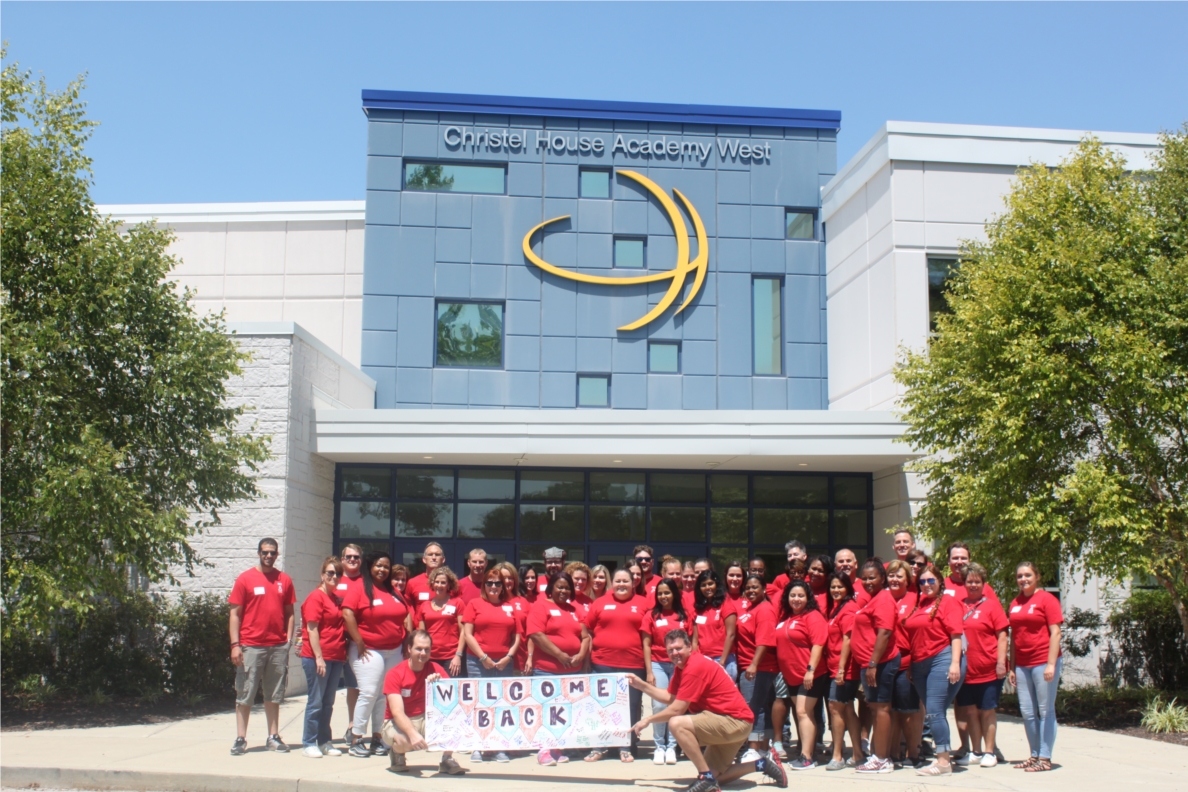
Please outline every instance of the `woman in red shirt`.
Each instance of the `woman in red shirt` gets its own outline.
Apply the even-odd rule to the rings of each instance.
[[[826,648],[826,666],[831,679],[828,702],[833,743],[833,756],[826,769],[832,772],[859,765],[865,762],[860,735],[861,725],[854,707],[858,683],[850,661],[850,636],[855,615],[858,609],[852,582],[848,574],[834,572],[830,575],[827,582],[830,599],[827,615],[828,634]],[[843,757],[845,731],[850,733],[853,755],[848,763]]]
[[[1015,574],[1020,594],[1012,601],[1009,611],[1011,637],[1010,682],[1017,687],[1020,707],[1030,748],[1030,758],[1017,766],[1029,772],[1038,772],[1052,770],[1051,759],[1056,732],[1055,702],[1059,678],[1062,670],[1061,629],[1063,618],[1059,601],[1050,593],[1041,588],[1042,578],[1033,562],[1023,561],[1018,566]]]
[[[999,764],[996,742],[997,708],[1007,670],[1007,658],[1009,622],[998,599],[985,596],[984,587],[987,577],[986,570],[979,564],[970,562],[965,572],[966,599],[962,602],[965,634],[967,641],[966,657],[967,669],[964,682],[955,699],[955,713],[959,733],[962,738],[962,755],[953,757],[957,765],[970,764],[981,752],[980,766],[989,768]]]
[[[743,589],[747,573],[744,565],[740,562],[735,561],[728,564],[723,573],[724,577],[726,596],[734,604],[736,612],[739,616],[749,608],[750,602],[743,594]]]
[[[594,599],[589,595],[590,579],[590,569],[584,562],[576,561],[566,565],[565,571],[573,581],[575,590],[572,602],[578,610],[580,617],[584,619]]]
[[[631,563],[626,568],[632,576],[633,585],[633,589],[636,594],[640,596],[647,596],[645,585],[643,581],[643,576],[642,567],[637,563]]]
[[[464,602],[458,597],[451,597],[451,592],[457,591],[458,581],[453,572],[447,566],[441,566],[428,575],[428,584],[433,595],[431,599],[416,604],[416,618],[419,629],[427,631],[432,639],[431,660],[447,667],[450,677],[456,678],[462,675],[465,646],[460,640],[462,615],[464,608]]]
[[[737,682],[738,674],[737,658],[734,652],[737,634],[737,613],[733,602],[728,598],[716,572],[708,569],[699,573],[696,587],[697,591],[692,614],[693,622],[693,649],[700,652],[721,665],[733,681]]]
[[[896,559],[887,564],[887,589],[895,601],[897,623],[895,631],[896,648],[900,655],[900,664],[893,683],[892,698],[892,730],[890,743],[896,756],[892,758],[897,767],[905,761],[898,751],[901,739],[907,747],[907,762],[915,768],[925,765],[919,756],[924,717],[920,709],[920,700],[912,681],[910,671],[912,658],[909,639],[904,627],[905,620],[915,607],[917,601],[916,586],[912,569],[906,562]]]
[[[348,752],[355,757],[387,754],[381,735],[384,707],[382,690],[386,673],[402,661],[401,645],[411,626],[408,606],[391,581],[391,556],[385,551],[371,553],[364,561],[363,585],[352,586],[343,601],[343,618],[350,640],[347,656],[359,685],[359,697],[356,703],[352,728],[354,738]],[[370,746],[364,746],[363,737],[370,718],[372,736]]]
[[[934,776],[952,773],[950,758],[951,743],[947,712],[955,697],[965,675],[965,666],[962,648],[962,636],[964,632],[962,606],[953,596],[944,596],[943,578],[934,565],[928,565],[918,578],[919,599],[912,613],[902,622],[909,638],[912,660],[912,680],[924,705],[937,756],[935,764],[917,770],[917,775]]]
[[[673,665],[669,659],[664,640],[669,631],[679,628],[689,631],[690,627],[681,594],[679,579],[665,576],[657,585],[655,593],[655,605],[645,613],[639,627],[645,660],[650,662],[646,667],[646,682],[666,691],[673,674]],[[666,722],[654,724],[653,733],[655,747],[653,764],[675,764],[677,743]],[[664,710],[667,705],[653,698],[652,709],[653,715]]]
[[[538,574],[535,568],[531,564],[520,565],[518,571],[520,583],[519,590],[519,594],[530,606],[535,604],[539,593],[537,587],[537,580]]]
[[[856,612],[850,636],[851,667],[862,683],[866,702],[873,715],[872,746],[873,751],[866,762],[856,768],[859,773],[889,773],[894,771],[894,764],[889,758],[891,727],[891,706],[893,686],[900,659],[895,644],[894,631],[897,623],[896,602],[886,587],[887,576],[882,560],[873,556],[863,564],[859,571],[859,578],[868,597]]]
[[[807,581],[792,579],[787,585],[781,598],[779,619],[775,629],[776,653],[780,671],[789,690],[795,690],[795,712],[801,755],[788,764],[794,770],[808,770],[817,766],[812,756],[818,737],[814,714],[818,701],[829,692],[830,677],[822,663],[828,636],[828,626],[825,618],[818,609],[817,602]]]
[[[514,670],[513,662],[520,640],[520,632],[513,604],[506,602],[504,584],[500,572],[495,569],[488,569],[484,581],[483,596],[472,600],[465,606],[461,620],[463,637],[467,650],[467,675],[472,678],[510,676]]]
[[[828,589],[828,580],[833,571],[832,559],[827,555],[819,555],[812,558],[809,564],[807,579],[817,600],[818,609],[823,615],[829,610],[830,597]]]
[[[610,592],[594,602],[586,615],[585,624],[592,639],[592,669],[594,673],[630,673],[642,679],[648,678],[640,626],[648,607],[647,599],[634,593],[632,575],[628,570],[620,568],[613,574]],[[629,691],[630,719],[633,724],[640,720],[642,713],[642,692],[633,687]],[[633,762],[639,736],[632,732],[631,749],[620,749],[620,759],[624,762]],[[608,749],[595,748],[585,757],[586,761],[596,761],[604,756]]]
[[[571,602],[574,591],[573,581],[568,574],[562,572],[549,579],[543,597],[534,605],[527,622],[526,632],[535,645],[533,675],[540,676],[579,673],[590,651],[591,639],[589,632],[581,621],[577,610]],[[542,749],[538,754],[538,763],[548,766],[569,760],[564,752]]]
[[[744,763],[755,761],[767,747],[767,743],[773,733],[771,726],[774,695],[774,680],[780,669],[775,654],[775,610],[766,597],[766,581],[760,573],[748,573],[743,588],[743,595],[749,607],[738,616],[736,654],[740,671],[739,690],[750,707],[754,718],[750,739],[750,748],[739,760]]]
[[[345,664],[346,650],[343,619],[337,597],[337,584],[343,566],[335,557],[328,557],[323,561],[320,585],[312,591],[302,605],[301,614],[303,629],[301,644],[301,663],[307,682],[308,696],[305,714],[303,738],[303,752],[306,756],[341,755],[341,751],[331,745],[330,723],[339,677]]]
[[[525,633],[526,623],[531,606],[528,600],[521,595],[520,575],[516,567],[508,561],[497,563],[493,568],[498,571],[504,586],[504,603],[512,605],[517,621],[517,626],[520,637],[520,642],[514,661],[515,668],[517,673],[530,673],[533,645]]]
[[[610,593],[610,585],[612,577],[610,570],[604,565],[598,564],[591,568],[590,574],[591,578],[589,596],[595,601],[603,596]]]

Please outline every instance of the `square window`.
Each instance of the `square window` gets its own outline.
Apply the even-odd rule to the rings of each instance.
[[[437,304],[436,351],[436,366],[497,368],[502,366],[503,318],[504,305],[500,304],[484,303],[462,303],[442,302]]]
[[[815,212],[802,210],[787,210],[786,215],[786,239],[794,239],[811,240],[815,239]]]
[[[615,237],[614,242],[614,268],[632,268],[637,269],[646,267],[646,240],[639,238],[625,238]]]
[[[679,345],[675,343],[659,342],[649,342],[648,351],[648,370],[652,373],[679,373]]]
[[[609,407],[609,397],[610,379],[609,375],[578,375],[577,382],[578,391],[577,396],[577,403],[579,407]]]
[[[610,170],[582,168],[579,171],[579,197],[588,198],[609,199],[611,194]]]

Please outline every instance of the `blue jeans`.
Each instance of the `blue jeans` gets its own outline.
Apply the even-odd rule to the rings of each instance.
[[[739,674],[736,656],[734,653],[728,654],[724,668],[731,680],[737,683]],[[709,658],[715,662],[720,662],[721,656]]]
[[[744,671],[739,678],[739,688],[740,692],[749,705],[753,715],[753,727],[748,740],[757,741],[773,737],[772,718],[772,709],[774,701],[774,682],[777,672],[765,671],[757,671],[755,680],[748,680]]]
[[[662,690],[667,689],[673,673],[674,667],[671,662],[661,662],[651,661],[651,667],[655,686]],[[677,746],[677,741],[670,731],[667,723],[653,723],[653,732],[655,747],[666,749],[671,748],[675,750]],[[652,706],[653,715],[663,711],[668,706],[653,699]]]
[[[630,719],[632,726],[642,718],[642,691],[632,687],[629,691],[629,707]],[[642,668],[622,668],[596,664],[591,664],[592,672],[601,674],[610,673],[617,673],[632,674],[641,679],[646,680],[646,671]],[[638,743],[638,735],[632,731],[630,746],[633,755]]]
[[[1054,677],[1050,683],[1043,680],[1044,664],[1028,667],[1017,666],[1015,670],[1019,703],[1031,756],[1051,759],[1057,728],[1055,706],[1058,684],[1062,671],[1063,657],[1057,657]]]
[[[513,675],[515,668],[514,660],[502,671],[496,668],[489,669],[484,666],[479,659],[467,653],[465,657],[466,678],[476,678],[507,677]]]
[[[325,676],[318,676],[316,669],[316,659],[301,657],[301,663],[307,681],[308,697],[305,712],[302,742],[304,747],[317,747],[331,741],[330,722],[339,679],[345,665],[345,661],[325,661],[326,671]]]
[[[947,712],[958,692],[964,679],[966,670],[966,661],[963,654],[960,664],[960,679],[955,683],[950,684],[947,677],[952,658],[952,649],[950,645],[933,657],[912,663],[911,669],[914,686],[925,709],[925,723],[930,727],[936,753],[948,752],[951,748],[951,740]]]

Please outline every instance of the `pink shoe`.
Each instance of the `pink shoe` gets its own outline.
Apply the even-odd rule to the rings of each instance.
[[[551,767],[557,765],[557,760],[554,756],[552,751],[548,749],[541,749],[538,753],[538,763],[543,766]]]

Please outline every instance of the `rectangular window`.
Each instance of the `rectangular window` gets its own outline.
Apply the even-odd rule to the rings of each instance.
[[[816,239],[815,230],[815,212],[801,209],[795,210],[786,210],[786,239],[812,240]]]
[[[577,380],[577,403],[579,407],[609,407],[609,397],[610,379],[609,375],[589,375],[579,374]]]
[[[502,165],[483,165],[405,162],[404,190],[412,191],[447,192],[493,194],[504,194],[506,190],[506,168]]]
[[[582,168],[579,171],[579,197],[584,198],[610,199],[611,195],[611,175],[609,170],[602,169]]]
[[[754,278],[753,283],[753,329],[754,373],[758,375],[782,375],[782,281],[777,278]]]
[[[629,238],[615,237],[614,242],[614,268],[629,268],[638,269],[646,267],[646,240],[641,238]]]
[[[929,313],[930,331],[935,332],[937,315],[951,311],[945,296],[948,286],[948,282],[956,272],[959,265],[959,260],[952,258],[937,258],[929,257],[927,260],[928,272],[929,304]]]
[[[438,366],[498,368],[502,366],[503,318],[503,304],[442,302],[437,304],[436,362]]]
[[[679,373],[679,344],[668,342],[649,342],[648,349],[648,370],[652,373]]]

